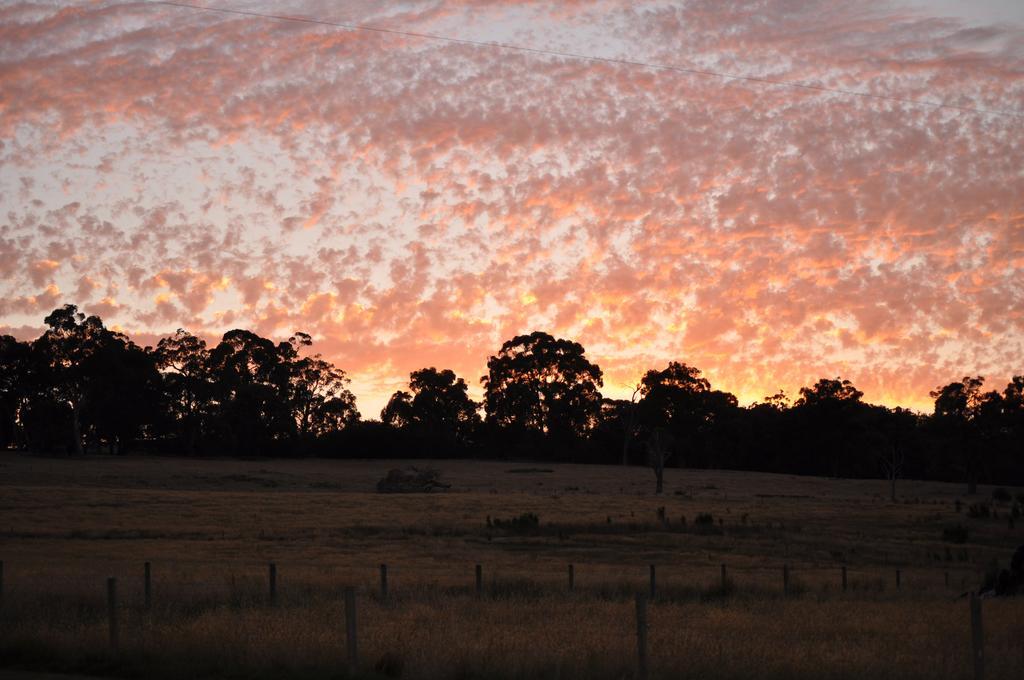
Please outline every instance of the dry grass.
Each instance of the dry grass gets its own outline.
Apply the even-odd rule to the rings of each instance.
[[[340,677],[344,668],[344,629],[340,591],[345,584],[359,588],[362,673],[408,677],[630,677],[635,641],[632,594],[647,589],[647,564],[658,564],[658,600],[650,606],[652,677],[970,677],[967,603],[959,597],[994,559],[1005,564],[1024,533],[1001,519],[976,521],[956,512],[961,486],[915,482],[901,484],[902,503],[887,502],[885,483],[708,471],[668,470],[665,496],[655,497],[649,470],[608,467],[436,461],[452,491],[434,495],[382,496],[371,490],[394,461],[210,461],[97,458],[83,461],[7,455],[0,457],[0,558],[6,562],[6,595],[0,611],[0,665],[157,677]],[[985,622],[989,677],[1021,678],[1024,669],[1022,602],[985,601]],[[105,577],[119,577],[123,645],[117,659],[106,648]],[[540,516],[540,529],[523,533],[487,528],[486,517],[507,519],[529,511]],[[154,609],[141,610],[142,562],[153,562]],[[266,605],[266,563],[278,563],[280,607]],[[377,564],[388,562],[392,597],[382,603],[377,596]],[[968,544],[944,544],[941,529],[956,523],[969,527]],[[473,566],[484,564],[485,598],[473,595]],[[781,595],[783,563],[791,566],[791,597]],[[566,564],[576,564],[576,592],[566,593]],[[841,592],[839,566],[849,564],[849,590]],[[695,527],[699,512],[713,515],[712,527]],[[721,563],[728,564],[728,591],[719,588]],[[902,589],[895,590],[895,569],[902,571]],[[668,525],[656,518],[663,505]]]

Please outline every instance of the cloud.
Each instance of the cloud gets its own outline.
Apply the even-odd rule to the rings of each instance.
[[[238,325],[280,338],[300,329],[314,334],[319,350],[350,372],[373,414],[391,389],[422,365],[451,366],[474,383],[503,339],[539,328],[581,340],[609,375],[609,389],[632,384],[645,369],[679,359],[704,369],[716,385],[749,400],[841,372],[874,398],[921,406],[935,384],[967,372],[1002,377],[1018,372],[1024,334],[1024,147],[1020,119],[681,73],[136,3],[119,5],[26,3],[0,8],[0,138],[0,162],[20,181],[0,194],[0,305],[6,325],[32,327],[69,292],[121,328],[150,337],[183,326],[212,337]],[[468,9],[423,1],[391,6],[293,2],[282,13],[567,50],[975,108],[1024,111],[1024,35],[1012,26],[976,26],[881,1],[777,0],[756,3],[694,0],[683,3],[483,3]]]

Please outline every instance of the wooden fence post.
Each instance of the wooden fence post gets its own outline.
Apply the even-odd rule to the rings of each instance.
[[[945,587],[949,588],[949,573],[950,572],[946,571],[944,573]]]
[[[270,563],[268,567],[269,602],[271,606],[277,606],[277,568],[276,563]]]
[[[726,566],[723,562],[720,566],[721,588],[723,593],[725,593],[727,589],[727,571]]]
[[[901,571],[900,569],[896,569],[896,586],[897,590],[901,590]]]
[[[783,564],[783,589],[784,595],[788,596],[789,592],[789,569],[788,564]]]
[[[144,563],[144,607],[146,611],[150,611],[152,602],[151,595],[151,563],[148,561]]]
[[[387,564],[380,564],[380,592],[381,600],[387,600],[388,596],[388,581]]]
[[[984,642],[982,616],[982,608],[981,601],[976,594],[972,594],[970,600],[971,628],[972,638],[972,651],[974,674],[975,680],[984,680]]]
[[[647,632],[648,628],[647,617],[647,601],[645,597],[642,593],[637,593],[636,598],[637,664],[637,676],[638,680],[647,680],[648,674],[647,651]]]
[[[346,587],[344,595],[345,606],[346,633],[348,666],[350,674],[354,674],[358,666],[357,633],[357,626],[355,592],[355,587]]]
[[[649,567],[649,598],[653,601],[656,597],[656,568],[654,564],[650,564]]]
[[[109,641],[110,649],[113,654],[117,654],[119,647],[119,637],[117,607],[117,598],[116,577],[108,577],[107,582],[108,625],[109,631]]]
[[[842,568],[842,591],[845,592],[847,591],[848,580],[847,577],[847,566],[843,564]]]
[[[475,567],[475,580],[476,596],[481,597],[483,593],[482,565],[478,564]]]
[[[574,565],[570,563],[568,566],[568,588],[569,592],[574,592]]]

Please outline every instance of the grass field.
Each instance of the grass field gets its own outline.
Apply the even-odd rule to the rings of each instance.
[[[1024,526],[1010,527],[1008,503],[996,504],[997,518],[970,519],[966,506],[991,499],[991,486],[968,499],[961,485],[901,481],[898,503],[889,502],[887,483],[717,471],[667,470],[665,495],[655,497],[653,473],[644,468],[452,461],[432,461],[452,488],[440,494],[377,495],[374,484],[390,468],[421,462],[395,461],[249,461],[122,458],[58,459],[6,454],[0,456],[0,557],[5,564],[0,620],[0,666],[145,677],[345,677],[344,585],[358,587],[360,676],[483,678],[620,678],[634,675],[636,645],[633,594],[648,589],[648,565],[656,564],[658,589],[649,609],[650,677],[972,678],[968,605],[961,593],[977,587],[992,562],[1004,566],[1024,537]],[[1024,601],[984,601],[987,678],[1024,677]],[[119,578],[120,653],[114,656],[107,644],[106,577]],[[511,531],[487,523],[536,513],[540,527]],[[144,561],[153,564],[153,608],[142,608],[142,574]],[[278,607],[267,603],[267,563],[278,564]],[[390,592],[386,602],[378,594],[378,569],[388,563]],[[944,541],[944,528],[966,527],[966,543]],[[474,564],[483,565],[484,597],[475,594]],[[788,597],[782,591],[782,565],[792,574]],[[568,593],[566,569],[575,567],[575,590]],[[848,590],[841,590],[840,567],[848,567]]]

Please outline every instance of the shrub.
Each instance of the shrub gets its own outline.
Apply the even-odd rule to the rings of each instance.
[[[993,500],[1001,502],[1008,502],[1012,500],[1012,496],[1008,490],[1000,487],[993,490],[992,495]]]
[[[504,529],[508,531],[523,533],[535,531],[539,528],[539,518],[536,514],[528,512],[506,520],[498,518],[492,519],[492,525],[497,528]]]
[[[943,528],[943,540],[952,543],[962,544],[967,542],[969,535],[968,528],[959,525]]]
[[[382,493],[426,493],[436,490],[444,490],[451,486],[439,481],[441,475],[439,471],[429,468],[419,469],[412,466],[405,469],[392,469],[377,484],[377,492]]]
[[[698,513],[693,523],[698,526],[714,526],[714,519],[711,513]]]

